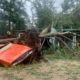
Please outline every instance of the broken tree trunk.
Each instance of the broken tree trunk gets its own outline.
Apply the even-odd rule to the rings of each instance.
[[[3,43],[7,43],[15,41],[17,38],[9,38],[5,39],[0,39],[0,43],[2,44]]]

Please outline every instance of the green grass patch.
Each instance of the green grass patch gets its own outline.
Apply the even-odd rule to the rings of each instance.
[[[61,48],[54,51],[53,48],[49,48],[51,49],[44,51],[44,52],[48,59],[49,57],[50,60],[57,59],[65,59],[76,60],[80,60],[80,49],[79,48],[71,50],[69,50],[65,48],[61,49]]]

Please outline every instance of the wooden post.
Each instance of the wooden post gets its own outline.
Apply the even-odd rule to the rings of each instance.
[[[76,46],[77,41],[76,40],[76,34],[74,34],[73,37],[72,48],[74,49]]]

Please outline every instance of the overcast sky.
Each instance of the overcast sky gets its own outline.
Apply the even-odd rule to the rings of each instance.
[[[60,11],[62,10],[61,7],[61,3],[64,1],[62,0],[56,0],[55,5],[55,6],[59,12]]]
[[[60,12],[62,10],[60,5],[62,5],[60,4],[64,1],[62,0],[56,0],[55,5],[55,6],[58,12],[59,11]],[[31,16],[31,5],[28,1],[26,5],[26,10],[29,16]]]

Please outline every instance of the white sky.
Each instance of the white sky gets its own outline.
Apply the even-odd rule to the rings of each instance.
[[[64,1],[62,0],[56,0],[55,3],[55,5],[54,5],[58,12],[60,12],[62,10],[60,5],[62,5],[60,4]],[[26,10],[29,16],[32,16],[31,11],[31,5],[28,1],[26,5]]]
[[[64,1],[62,0],[56,0],[55,5],[55,6],[57,9],[57,11],[61,11],[62,10],[60,5],[62,5],[60,4]]]

